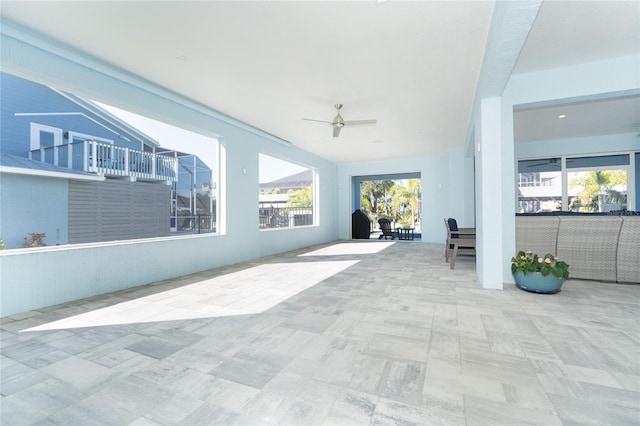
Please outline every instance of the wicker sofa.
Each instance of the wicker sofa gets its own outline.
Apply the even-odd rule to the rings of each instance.
[[[540,254],[551,253],[568,262],[571,278],[587,279],[625,283],[640,283],[640,216],[581,215],[561,216],[532,216],[516,216],[516,250],[531,251]]]

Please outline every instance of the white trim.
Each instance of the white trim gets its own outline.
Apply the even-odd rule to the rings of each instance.
[[[114,141],[109,139],[102,138],[87,134],[77,132],[73,131],[68,131],[68,140],[70,144],[73,143],[73,137],[78,137],[88,141],[97,141],[103,143],[114,144]]]
[[[568,171],[566,162],[568,157],[563,155],[561,158],[561,173],[560,177],[561,181],[560,180],[561,190],[561,210],[565,211],[569,211],[569,193]]]
[[[53,134],[54,142],[54,146],[51,148],[63,145],[62,129],[34,122],[30,122],[30,150],[39,150],[41,147],[40,135],[42,131],[43,132]]]
[[[635,152],[631,152],[629,159],[629,166],[627,178],[627,210],[633,211],[637,211],[640,207],[640,201],[636,197],[636,180],[637,172],[636,174],[637,167],[640,167],[640,164],[637,164],[635,160],[636,157]]]
[[[640,151],[628,150],[620,150],[616,151],[605,151],[584,153],[570,154],[566,154],[564,155],[560,154],[538,155],[527,156],[519,157],[515,160],[518,162],[520,161],[537,160],[546,160],[550,158],[560,158],[564,157],[568,159],[590,157],[612,156],[619,155],[625,155],[634,154]]]
[[[584,172],[602,170],[625,170],[627,173],[627,210],[634,211],[638,208],[638,200],[636,200],[635,183],[635,172],[637,165],[635,162],[635,154],[640,151],[612,151],[610,152],[577,154],[556,156],[552,155],[532,157],[524,157],[516,159],[516,191],[518,188],[518,177],[520,173],[518,169],[518,163],[521,161],[544,160],[560,157],[561,161],[561,203],[563,212],[569,210],[569,188],[568,174],[575,172]],[[572,159],[596,157],[618,156],[626,154],[629,158],[629,164],[620,164],[571,168],[567,166],[567,160]],[[517,209],[517,204],[520,200],[516,196],[516,211]]]
[[[104,125],[98,121],[90,117],[83,113],[79,112],[51,112],[47,113],[15,113],[14,116],[78,116],[82,116],[91,121],[113,133],[119,137],[127,141],[132,142],[128,138],[116,132],[112,129]]]
[[[312,186],[313,184],[312,193],[313,198],[312,201],[312,215],[313,221],[312,226],[320,227],[320,176],[319,172],[317,168],[311,168],[312,172],[312,180],[313,178]]]
[[[27,169],[18,167],[0,166],[0,173],[24,175],[44,177],[68,179],[73,180],[102,181],[106,180],[104,176],[98,176],[84,175],[69,173],[50,171],[43,170]]]

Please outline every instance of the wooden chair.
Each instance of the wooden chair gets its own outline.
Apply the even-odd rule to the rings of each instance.
[[[476,252],[475,248],[476,242],[476,232],[475,228],[457,228],[457,221],[453,218],[445,218],[444,221],[447,232],[447,240],[445,246],[445,260],[448,262],[451,257],[450,269],[454,269],[456,260],[458,253],[471,255],[475,256]]]
[[[393,240],[396,236],[396,231],[392,229],[390,220],[386,219],[379,219],[378,221],[380,229],[381,229],[382,233],[379,237],[380,240],[384,237],[385,241],[389,236]]]

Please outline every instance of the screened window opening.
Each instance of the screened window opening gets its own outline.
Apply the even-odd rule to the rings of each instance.
[[[260,230],[316,225],[315,212],[315,184],[316,174],[313,169],[263,154],[259,154],[259,204],[258,208],[259,226]]]
[[[545,159],[527,160],[518,162],[518,212],[523,213],[558,211],[562,209],[561,158],[547,158]]]
[[[380,231],[378,222],[381,218],[390,220],[393,228],[411,228],[420,233],[422,229],[422,222],[421,201],[422,189],[421,179],[412,178],[408,179],[369,180],[360,182],[360,191],[361,195],[360,208],[369,218],[372,232]]]
[[[2,162],[16,171],[9,180],[14,187],[9,188],[15,206],[30,206],[26,209],[3,209],[1,216],[4,231],[2,237],[8,249],[21,248],[30,233],[43,234],[42,245],[73,244],[172,236],[181,234],[214,233],[219,229],[218,218],[219,144],[217,139],[123,110],[9,74],[2,73],[0,78],[1,114],[2,131],[0,135]],[[34,211],[46,211],[48,215],[30,214]]]
[[[635,176],[636,166],[632,160],[634,153],[624,154],[581,157],[549,158],[518,161],[518,213],[533,213],[559,211],[567,211],[581,213],[623,213],[628,211],[630,205],[638,206],[634,194],[629,192],[629,178]]]
[[[168,220],[169,230],[172,235],[217,233],[219,228],[218,219],[218,192],[219,150],[218,141],[214,138],[111,107],[104,106],[124,120],[134,123],[139,129],[159,142],[162,146],[148,147],[146,151],[136,154],[136,161],[144,163],[145,158],[154,154],[163,160],[157,163],[155,172],[175,168],[175,177],[170,183],[169,216]],[[148,172],[154,170],[142,170]]]

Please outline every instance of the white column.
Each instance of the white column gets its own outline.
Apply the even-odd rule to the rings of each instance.
[[[514,197],[513,190],[514,184],[513,129],[509,103],[504,104],[500,97],[481,99],[480,110],[480,128],[476,138],[476,161],[478,197],[477,212],[478,243],[477,258],[477,273],[483,288],[502,289],[505,282],[511,282],[509,258],[513,255],[515,221],[514,216]]]

